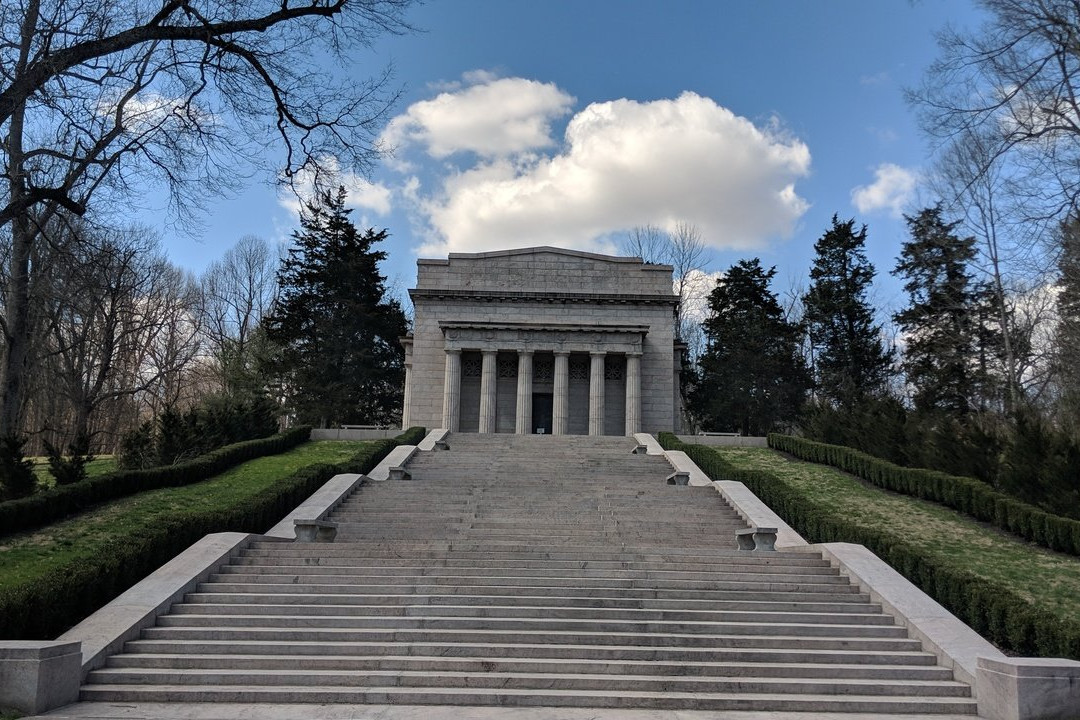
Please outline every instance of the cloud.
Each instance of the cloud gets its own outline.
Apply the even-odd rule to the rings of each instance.
[[[497,78],[485,71],[474,71],[463,76],[466,83],[474,83],[463,89],[443,92],[433,99],[413,103],[403,115],[395,117],[389,124],[381,139],[391,146],[421,145],[427,154],[435,158],[444,158],[459,152],[473,152],[485,158],[497,157],[552,146],[551,122],[569,113],[575,99],[552,84],[520,78]]]
[[[880,72],[868,75],[865,74],[860,76],[859,81],[860,85],[868,86],[883,85],[891,82],[891,75],[886,71],[880,71]]]
[[[719,248],[758,248],[775,237],[788,237],[809,205],[795,191],[795,182],[810,172],[810,151],[804,143],[787,135],[775,120],[760,128],[708,98],[688,92],[674,99],[639,102],[625,99],[591,104],[569,120],[559,152],[535,152],[549,145],[537,134],[517,144],[518,152],[494,153],[465,169],[444,169],[432,194],[418,197],[416,207],[428,224],[429,237],[421,253],[470,252],[544,244],[598,251],[613,250],[612,236],[646,223],[672,230],[678,221],[696,225],[709,245]],[[466,103],[466,95],[487,109],[486,95],[470,89],[447,101],[487,130],[491,123]],[[538,107],[539,118],[528,121],[524,113],[517,116],[523,126],[535,129],[552,117]],[[456,137],[477,138],[477,131],[462,121]],[[448,151],[452,144],[432,141],[433,155]],[[511,86],[528,90],[538,84],[510,78]],[[491,144],[502,149],[512,144],[501,140]],[[416,118],[413,106],[403,117]],[[411,120],[398,123],[398,127],[412,127]]]
[[[878,166],[874,172],[875,176],[874,182],[869,185],[854,188],[851,193],[852,204],[861,212],[868,213],[887,208],[893,217],[900,218],[905,206],[914,198],[918,181],[918,172],[893,164],[885,163]]]
[[[351,172],[342,170],[336,158],[325,158],[320,161],[325,173],[319,179],[319,189],[335,192],[338,186],[343,186],[346,191],[346,207],[359,210],[372,212],[380,216],[389,215],[392,209],[393,191],[388,187],[380,183],[373,183]],[[283,188],[279,193],[278,200],[279,204],[294,215],[299,215],[303,203],[314,196],[316,191],[315,175],[306,170],[299,173],[293,184],[294,189]],[[370,224],[365,216],[360,224],[365,225]]]

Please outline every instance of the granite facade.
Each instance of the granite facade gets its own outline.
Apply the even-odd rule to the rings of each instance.
[[[588,434],[590,403],[603,403],[602,433],[619,436],[627,432],[626,421],[640,423],[634,431],[654,432],[676,429],[677,395],[674,319],[677,299],[673,292],[670,266],[644,264],[641,260],[550,248],[533,248],[488,253],[452,254],[446,260],[419,260],[417,286],[409,291],[415,308],[414,334],[404,340],[408,373],[405,425],[421,425],[432,428],[456,423],[459,431],[476,432],[481,424],[481,352],[498,350],[488,403],[494,412],[491,425],[496,432],[559,432],[558,423],[550,416],[555,388],[555,353],[568,353],[566,434]],[[522,388],[518,382],[518,353],[531,353],[533,372],[531,387],[532,421],[521,429],[516,410]],[[459,397],[448,397],[446,372],[451,363],[460,363]],[[592,386],[590,353],[603,353],[603,383]],[[641,385],[637,393],[627,391],[627,357],[641,357],[632,381]],[[627,398],[641,407],[628,411]],[[448,352],[460,356],[448,361]]]

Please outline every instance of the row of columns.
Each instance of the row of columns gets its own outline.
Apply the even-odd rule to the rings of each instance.
[[[482,350],[479,433],[495,433],[496,427],[497,350]],[[461,406],[461,349],[447,349],[445,362],[443,426],[452,432],[458,431]],[[518,351],[518,366],[515,429],[516,434],[530,434],[532,430],[533,366],[534,351]],[[569,416],[569,352],[557,350],[554,354],[554,373],[552,435],[567,435]],[[590,352],[589,435],[602,435],[604,430],[605,362],[606,352]],[[640,432],[641,412],[640,371],[641,353],[627,353],[626,358],[625,389],[625,434],[630,435]]]

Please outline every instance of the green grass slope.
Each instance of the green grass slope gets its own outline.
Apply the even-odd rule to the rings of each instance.
[[[0,638],[43,639],[54,637],[208,532],[229,531],[261,532],[272,525],[338,471],[365,472],[394,447],[398,440],[307,442],[284,453],[253,459],[201,482],[184,486],[155,489],[102,504],[80,514],[30,532],[15,534],[0,540]]]
[[[1043,548],[939,504],[884,490],[834,468],[794,459],[771,449],[708,447],[681,443],[673,435],[663,434],[661,440],[666,448],[685,450],[712,479],[742,481],[810,542],[855,542],[866,546],[984,636],[1004,648],[1023,654],[1080,658],[1080,558]]]

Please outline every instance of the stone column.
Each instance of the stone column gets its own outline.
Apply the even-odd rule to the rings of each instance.
[[[552,435],[563,435],[567,433],[569,409],[568,386],[568,362],[569,352],[556,351],[554,355],[553,417]]]
[[[590,384],[589,407],[589,436],[604,435],[604,364],[605,352],[592,351],[590,355]]]
[[[461,363],[461,349],[447,349],[446,356],[444,378],[444,403],[442,424],[444,428],[451,432],[457,432],[459,427],[460,411]]]
[[[640,369],[641,353],[629,353],[626,355],[625,394],[625,434],[630,436],[641,431],[641,404],[640,381]]]
[[[494,433],[496,429],[496,406],[497,372],[496,364],[497,350],[483,350],[482,356],[479,429],[479,433]]]
[[[516,434],[530,434],[532,429],[533,350],[518,352],[518,376],[516,406],[516,419],[515,430]]]
[[[403,430],[410,428],[411,400],[411,364],[405,364],[405,370],[404,391],[403,396],[402,419],[401,425]]]

